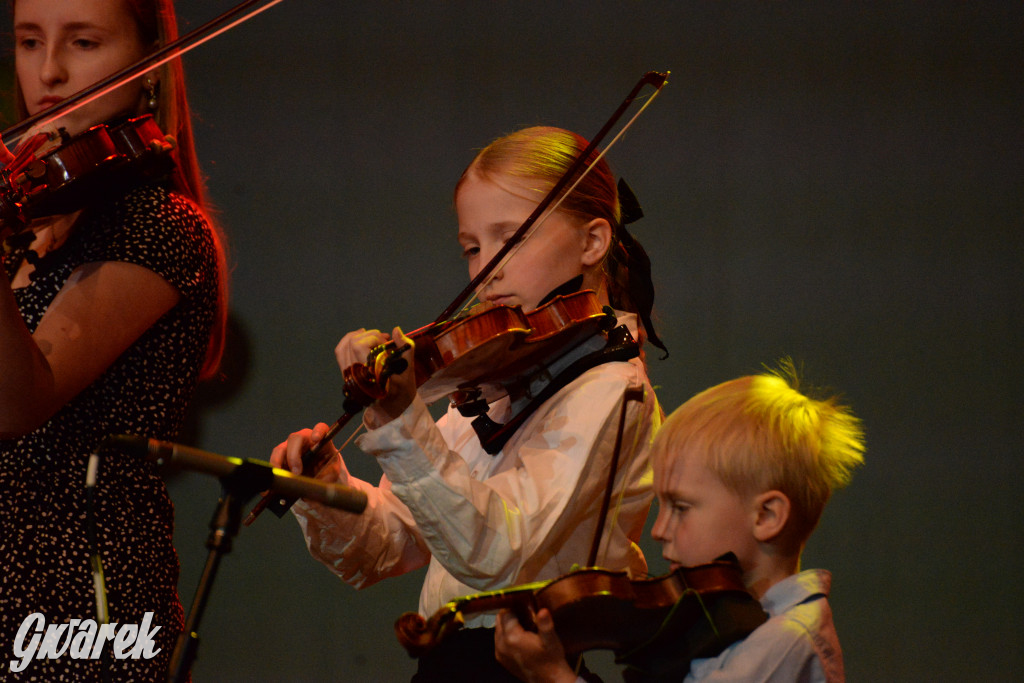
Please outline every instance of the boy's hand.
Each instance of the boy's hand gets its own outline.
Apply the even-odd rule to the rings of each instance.
[[[528,683],[576,683],[578,678],[566,661],[564,648],[555,630],[550,610],[542,609],[533,617],[538,629],[536,633],[525,630],[511,610],[502,610],[497,617],[495,636],[495,650],[498,661],[515,676]]]

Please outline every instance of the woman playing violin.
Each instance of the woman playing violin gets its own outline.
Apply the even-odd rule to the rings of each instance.
[[[599,564],[642,574],[647,566],[637,544],[651,501],[648,447],[662,416],[640,358],[627,361],[605,362],[585,371],[537,407],[495,454],[486,453],[468,418],[451,408],[435,425],[417,391],[412,367],[390,378],[385,396],[366,409],[363,419],[368,431],[356,441],[362,450],[376,457],[384,472],[377,487],[353,478],[334,447],[327,447],[332,459],[318,476],[364,489],[371,500],[366,512],[358,517],[301,500],[294,508],[312,554],[347,582],[359,588],[428,565],[419,605],[420,614],[428,616],[454,597],[560,576],[576,565],[586,564],[611,463],[626,390],[634,389],[641,399],[626,402],[621,454],[615,484],[622,501],[605,528]],[[625,234],[617,187],[608,165],[602,161],[477,295],[484,301],[535,310],[550,292],[575,279],[617,310],[618,321],[641,335],[630,293],[649,284],[649,273],[631,274],[624,241],[636,256],[639,247]],[[473,277],[525,220],[587,144],[577,135],[557,128],[529,128],[501,138],[484,149],[465,170],[455,189],[459,244]],[[509,680],[493,653],[493,614],[467,617],[467,627],[421,659],[415,680]],[[396,327],[390,335],[364,328],[345,335],[335,350],[341,369],[366,361],[369,350],[391,339],[414,348],[416,342]],[[271,463],[300,472],[302,453],[327,434],[326,424],[295,433],[272,452]],[[503,424],[531,399],[514,393],[490,403],[487,417]],[[551,374],[590,351],[586,342],[551,361]]]
[[[196,164],[180,63],[171,61],[49,125],[63,128],[69,139],[91,126],[153,113],[161,129],[176,138],[175,169],[166,180],[139,182],[124,190],[83,197],[73,211],[51,215],[42,205],[24,231],[5,225],[3,267],[0,271],[0,567],[0,643],[6,671],[20,626],[34,612],[56,625],[98,618],[87,540],[85,480],[87,460],[108,435],[125,433],[173,439],[200,376],[211,376],[219,365],[226,309],[224,255],[218,232],[207,216],[203,183]],[[96,488],[96,544],[102,557],[111,623],[140,625],[150,611],[157,655],[151,659],[75,658],[69,654],[30,661],[22,672],[7,674],[27,680],[162,680],[184,618],[177,593],[178,564],[172,543],[173,505],[152,466],[111,451],[101,461]],[[13,0],[17,102],[22,116],[37,114],[96,81],[131,64],[177,36],[171,0]],[[5,165],[13,156],[4,149]]]

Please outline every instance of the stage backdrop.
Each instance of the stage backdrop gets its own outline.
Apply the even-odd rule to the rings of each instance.
[[[290,0],[185,57],[202,164],[231,247],[233,327],[223,382],[205,387],[184,441],[221,454],[263,459],[290,431],[339,417],[343,395],[332,348],[346,331],[360,327],[412,329],[433,319],[465,283],[451,202],[452,185],[479,146],[525,125],[552,124],[593,135],[645,70],[671,70],[668,87],[610,154],[611,164],[632,185],[647,214],[634,231],[653,257],[658,331],[672,351],[667,361],[650,354],[651,375],[667,411],[702,389],[790,355],[814,384],[838,389],[867,425],[867,464],[831,503],[806,552],[804,566],[832,569],[836,621],[851,681],[1008,680],[1024,667],[1024,598],[1021,587],[1022,375],[1022,17],[1020,4],[789,2],[362,2]],[[220,569],[201,628],[196,681],[390,681],[407,679],[415,667],[391,634],[395,617],[416,607],[421,572],[356,592],[308,556],[295,520],[267,515],[241,533]],[[188,610],[205,558],[206,527],[220,493],[217,480],[195,473],[170,476],[182,566],[181,594]],[[223,0],[182,0],[178,6],[183,29],[197,26],[232,4]],[[345,455],[354,474],[376,482],[380,469],[353,446]],[[668,570],[654,544],[645,543],[654,573]],[[614,672],[606,657],[596,657],[601,672]]]

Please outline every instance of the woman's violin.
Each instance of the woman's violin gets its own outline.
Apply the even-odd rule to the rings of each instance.
[[[692,659],[717,655],[728,645],[745,637],[768,618],[757,601],[745,587],[736,557],[729,554],[710,563],[676,570],[659,578],[630,580],[625,573],[599,569],[580,569],[553,580],[459,598],[444,606],[427,620],[417,613],[404,613],[394,625],[397,638],[413,658],[424,655],[462,627],[465,615],[507,609],[513,610],[524,627],[534,630],[532,614],[545,607],[551,611],[556,630],[570,660],[592,648],[614,650],[617,662],[626,666],[629,680],[683,680]]]
[[[62,129],[59,134],[60,144],[56,148],[39,155],[35,152],[50,140],[50,134],[41,133],[30,140],[0,173],[0,229],[16,233],[25,229],[32,219],[75,211],[104,193],[117,193],[132,185],[167,175],[174,167],[172,152],[175,146],[173,138],[164,134],[149,114],[114,124],[96,125],[75,136],[69,136]]]
[[[78,209],[99,190],[112,187],[130,178],[134,183],[152,177],[160,177],[170,171],[173,141],[165,136],[150,116],[146,115],[115,125],[99,125],[72,137],[60,132],[60,147],[37,158],[34,153],[48,141],[49,134],[41,133],[18,146],[18,156],[0,172],[0,232],[22,232],[32,218],[70,212]],[[203,25],[170,42],[135,62],[70,96],[53,106],[28,117],[2,133],[2,138],[10,144],[35,127],[43,127],[138,77],[147,71],[165,64],[278,4],[284,0],[244,0]]]

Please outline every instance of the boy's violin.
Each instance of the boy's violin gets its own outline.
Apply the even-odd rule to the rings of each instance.
[[[404,613],[395,624],[396,637],[412,657],[421,657],[462,627],[465,615],[507,609],[514,611],[525,628],[536,630],[531,615],[543,607],[551,611],[557,633],[570,660],[591,649],[609,649],[615,652],[617,662],[627,667],[627,680],[683,680],[692,659],[717,655],[730,644],[747,636],[768,618],[758,602],[746,589],[736,557],[730,553],[708,564],[676,570],[664,576],[651,579],[630,580],[625,573],[593,568],[576,570],[553,580],[463,597],[450,602],[426,620],[417,613]]]

